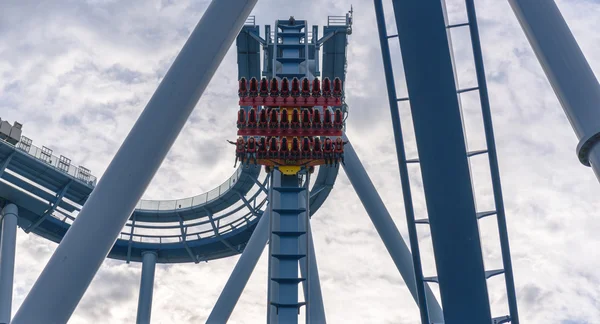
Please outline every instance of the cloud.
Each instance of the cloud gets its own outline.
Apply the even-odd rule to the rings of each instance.
[[[10,1],[5,1],[0,16],[0,117],[23,122],[25,135],[84,166],[100,177],[210,1]],[[595,323],[600,316],[597,270],[600,265],[597,215],[599,186],[590,169],[580,165],[574,152],[577,140],[507,1],[481,0],[477,6],[496,137],[521,318],[524,323]],[[414,323],[419,320],[416,306],[344,173],[340,172],[334,191],[313,220],[314,237],[327,316],[331,323]],[[347,129],[356,150],[405,239],[407,233],[386,90],[372,1],[287,1],[261,0],[253,11],[260,26],[290,16],[309,19],[310,24],[325,25],[327,15],[342,15],[354,4],[355,23],[348,50],[347,100],[351,110]],[[167,199],[191,196],[214,188],[232,174],[233,153],[225,140],[234,138],[236,67],[235,50],[230,50],[144,197],[152,199]],[[152,319],[156,323],[194,323],[206,320],[238,257],[204,263],[157,266]],[[107,259],[71,319],[71,323],[107,322],[118,323],[133,322],[136,313],[140,266]],[[562,0],[557,2],[595,73],[600,76],[600,54],[594,46],[600,42],[599,26],[600,6],[589,0]],[[18,308],[57,245],[19,231],[15,282],[14,311]],[[267,259],[264,253],[232,315],[230,323],[253,323],[265,320]],[[462,96],[468,146],[474,150],[484,148],[483,129],[476,94]],[[472,86],[475,80],[467,33],[459,29],[452,34],[456,53],[460,88]],[[485,156],[471,160],[478,210],[493,209],[493,199]],[[487,269],[502,267],[495,217],[479,223]],[[495,316],[506,315],[507,309],[502,275],[490,280],[490,297]],[[410,166],[411,180],[418,219],[427,216],[418,166]],[[417,153],[408,104],[400,107],[408,157],[415,158]],[[419,228],[425,275],[436,274],[428,228]],[[390,41],[399,97],[407,95],[398,41]],[[463,1],[447,1],[451,22],[465,21]],[[386,17],[390,35],[395,31],[393,14],[386,0]]]

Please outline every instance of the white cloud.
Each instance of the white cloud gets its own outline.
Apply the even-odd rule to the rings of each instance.
[[[45,2],[8,0],[0,13],[0,117],[24,122],[24,133],[40,145],[46,145],[101,175],[209,2],[207,1],[66,1]],[[521,319],[525,323],[593,323],[600,317],[598,282],[600,277],[595,270],[600,267],[597,211],[600,207],[597,197],[600,188],[591,170],[580,165],[575,154],[576,139],[506,0],[480,0],[477,5],[497,141]],[[331,323],[416,323],[419,315],[412,299],[345,176],[341,171],[334,191],[312,222],[327,316]],[[348,131],[357,151],[404,237],[407,237],[386,94],[372,2],[354,1],[355,23],[348,54],[347,98],[351,109]],[[183,198],[213,189],[232,173],[233,155],[224,140],[234,138],[236,59],[233,49],[227,56],[147,192],[146,198]],[[194,323],[206,319],[238,257],[207,263],[157,266],[153,313],[153,323]],[[105,322],[128,323],[135,319],[140,265],[107,260],[71,319],[71,323]],[[600,72],[600,53],[593,47],[600,42],[599,25],[600,6],[595,1],[560,0],[559,5],[597,76]],[[287,1],[284,9],[279,0],[260,1],[254,12],[260,25],[291,15],[322,25],[328,15],[343,15],[350,7],[351,1]],[[56,245],[19,231],[14,307],[16,311],[53,251]],[[232,316],[231,323],[252,323],[265,321],[266,258],[264,254]],[[487,267],[501,267],[497,231],[493,217],[480,223]],[[463,98],[470,148],[482,148],[481,123],[476,96]],[[459,32],[453,38],[458,55],[460,86],[471,85],[474,79],[466,35]],[[479,209],[489,209],[492,201],[485,159],[476,159],[473,164]],[[489,283],[495,316],[506,314],[502,275]],[[435,271],[427,230],[420,231],[426,276]],[[424,217],[425,207],[417,168],[411,168],[416,209]],[[391,42],[399,95],[406,93],[397,42]],[[407,105],[401,108],[409,157],[416,154]],[[451,20],[461,21],[462,1],[448,1]],[[392,11],[387,11],[390,34],[394,31]]]

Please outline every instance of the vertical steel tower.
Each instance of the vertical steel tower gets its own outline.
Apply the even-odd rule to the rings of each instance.
[[[48,148],[37,149],[26,136],[17,141],[6,122],[0,122],[0,199],[2,228],[0,234],[0,323],[10,323],[17,226],[60,243],[11,323],[66,323],[105,258],[143,262],[137,323],[150,323],[155,263],[196,262],[242,254],[206,323],[226,323],[268,241],[267,323],[298,323],[298,315],[303,309],[308,323],[327,323],[309,220],[330,193],[339,170],[337,164],[312,168],[323,164],[314,143],[305,162],[285,156],[263,164],[269,167],[263,180],[259,180],[259,167],[241,168],[219,188],[203,195],[175,201],[143,202],[141,197],[231,44],[236,40],[239,79],[266,78],[277,81],[265,95],[239,99],[243,114],[271,107],[310,110],[312,116],[324,115],[329,106],[349,114],[341,85],[346,81],[346,51],[352,28],[352,14],[330,17],[320,38],[318,26],[309,27],[307,20],[284,19],[264,28],[264,39],[250,14],[257,0],[213,0],[96,187],[86,168],[73,169],[67,157],[56,158]],[[419,308],[422,324],[519,323],[517,302],[490,105],[474,0],[465,0],[467,21],[449,25],[444,1],[392,0],[398,35],[387,35],[383,0],[374,0],[411,248],[406,245],[342,127],[325,131],[320,118],[304,119],[305,130],[280,130],[279,126],[237,133],[250,139],[259,132],[295,137],[310,133],[313,138],[339,137],[348,143],[334,158],[345,157],[343,168]],[[577,158],[600,176],[600,87],[554,1],[509,0],[579,139]],[[459,89],[450,30],[468,27],[476,71],[477,87]],[[476,150],[468,150],[461,113],[461,93],[478,92],[487,147]],[[477,210],[469,160],[476,155],[487,155],[494,197],[494,210]],[[497,220],[503,264],[503,269],[486,269],[482,253],[478,220],[493,215]],[[487,278],[504,274],[509,314],[492,314],[488,293]],[[417,226],[430,226],[437,274],[429,277],[423,273]],[[419,155],[410,159],[406,155],[398,102],[409,102]],[[427,219],[415,214],[408,170],[410,164],[419,164],[426,198]],[[398,39],[400,45],[408,91],[406,99],[397,97],[389,41]],[[312,96],[283,98],[278,82],[284,79],[305,79],[314,86]],[[339,97],[329,99],[316,85],[319,77],[340,81]],[[180,229],[181,235],[146,235],[134,233],[138,229]],[[208,223],[211,230],[191,233],[188,229]],[[428,285],[439,284],[441,306]],[[239,218],[227,224],[226,217],[244,210]],[[156,237],[159,243],[142,242]],[[298,298],[301,283],[304,299]],[[283,116],[273,123],[283,125]],[[224,212],[238,202],[240,206]],[[248,194],[254,186],[258,193]],[[156,225],[171,222],[179,225]]]

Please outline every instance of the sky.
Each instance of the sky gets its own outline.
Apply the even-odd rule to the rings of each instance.
[[[45,145],[101,176],[210,1],[188,0],[127,0],[48,1],[6,0],[0,11],[0,118],[23,123],[23,133],[39,146]],[[522,323],[596,323],[600,317],[600,246],[598,213],[600,185],[589,168],[582,166],[574,153],[578,141],[506,0],[477,0],[477,7],[497,145],[520,314]],[[342,170],[330,197],[311,221],[327,318],[330,323],[417,323],[419,314],[416,305]],[[350,111],[346,132],[406,241],[407,232],[373,5],[369,0],[304,1],[260,0],[253,11],[258,25],[272,24],[291,15],[322,26],[329,15],[343,15],[354,5],[354,30],[349,39],[346,96]],[[235,138],[237,74],[235,48],[231,48],[143,198],[168,199],[189,197],[213,189],[233,173],[233,150],[224,140]],[[154,323],[198,323],[206,320],[238,257],[204,263],[157,266],[152,318]],[[135,321],[141,265],[106,260],[68,323],[130,323]],[[595,0],[558,0],[558,4],[596,75],[600,75],[600,52],[594,50],[600,42],[600,4]],[[57,245],[18,230],[13,314],[22,302]],[[267,257],[264,252],[230,319],[230,323],[262,323],[266,318]],[[460,88],[474,86],[475,77],[467,30],[457,30],[452,34]],[[477,94],[462,96],[467,142],[471,150],[485,148]],[[489,217],[479,222],[486,269],[497,269],[502,265],[495,217]],[[493,203],[485,156],[472,159],[472,172],[478,210],[489,210]],[[490,299],[495,317],[508,314],[503,275],[489,280]],[[425,275],[435,275],[435,266],[428,228],[418,228]],[[427,216],[418,167],[411,167],[411,180],[417,215]],[[408,157],[417,157],[408,105],[400,106]],[[407,94],[397,40],[390,42],[399,96]],[[451,23],[465,22],[464,3],[459,0],[447,0]],[[395,29],[390,0],[386,4],[389,34]]]

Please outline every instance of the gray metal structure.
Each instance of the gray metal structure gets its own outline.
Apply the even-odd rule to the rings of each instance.
[[[338,174],[338,168],[321,168],[312,183],[305,177],[303,195],[286,195],[294,204],[273,197],[292,192],[294,178],[283,179],[289,185],[284,188],[277,174],[261,177],[258,168],[240,169],[216,191],[192,198],[174,201],[144,201],[140,199],[234,39],[245,64],[239,64],[239,76],[277,75],[345,77],[347,35],[351,32],[351,16],[330,18],[320,39],[316,25],[302,35],[305,57],[278,57],[278,29],[271,35],[270,26],[265,27],[265,39],[261,38],[258,27],[246,20],[258,0],[221,0],[212,2],[99,182],[84,167],[74,168],[68,158],[54,156],[48,148],[37,149],[25,136],[16,144],[8,132],[0,142],[0,201],[3,205],[0,242],[0,323],[10,323],[17,225],[60,244],[12,321],[18,324],[67,322],[105,257],[142,262],[137,323],[150,323],[156,263],[197,262],[242,254],[206,323],[226,323],[268,241],[270,259],[280,259],[273,246],[282,247],[273,227],[274,214],[295,213],[299,222],[294,233],[305,236],[307,245],[298,244],[297,256],[305,259],[299,269],[284,269],[296,275],[295,284],[302,282],[308,323],[326,323],[326,318],[309,218],[324,202]],[[499,323],[518,323],[515,290],[483,62],[473,0],[465,0],[469,22],[448,27],[445,7],[433,2],[393,0],[399,35],[387,35],[381,0],[375,1],[404,195],[412,249],[417,251],[415,224],[430,224],[439,276],[423,277],[418,253],[412,255],[350,143],[345,147],[345,172],[421,311],[422,323],[458,324],[473,321]],[[580,141],[576,152],[582,164],[591,166],[600,180],[600,86],[554,1],[509,0]],[[476,212],[468,195],[443,196],[440,187],[462,184],[462,193],[469,192],[468,156],[489,153],[496,207],[494,212]],[[456,93],[474,90],[480,93],[487,143],[486,152],[467,152],[461,134]],[[469,25],[479,87],[471,89],[457,89],[451,54],[451,42],[445,30]],[[478,218],[497,215],[505,269],[484,271],[478,239],[469,242],[466,238],[476,236]],[[406,163],[421,163],[430,219],[415,220],[411,202]],[[408,160],[405,155],[396,102],[410,99],[420,155],[419,159]],[[401,41],[410,98],[396,98],[389,49],[383,43],[396,37]],[[491,318],[485,280],[502,272],[505,276],[510,315]],[[275,279],[280,263],[274,261],[269,273],[269,301],[287,298],[299,289],[286,280],[284,290]],[[285,308],[286,318],[294,318],[302,302],[294,300],[289,304],[269,305],[268,323],[276,323],[281,307]],[[445,103],[451,106],[432,119],[424,113],[426,107]],[[440,134],[454,135],[454,145],[441,152],[437,144]],[[180,229],[181,235],[152,236],[135,231]],[[453,215],[463,215],[457,220],[433,213],[439,206],[445,206],[445,212],[458,207]],[[439,304],[427,283],[440,283],[443,306]],[[447,247],[460,241],[468,253],[457,253]],[[423,89],[434,84],[439,97],[429,98]],[[227,217],[245,209],[249,212],[229,223]],[[203,225],[210,229],[189,233],[193,227]],[[294,255],[288,240],[286,258]],[[435,173],[445,168],[464,172]],[[296,33],[288,28],[283,37]],[[261,47],[264,53],[262,71],[260,53]],[[303,67],[286,64],[299,61]],[[431,41],[424,43],[420,41],[425,35]],[[320,53],[323,57],[323,67],[320,71]],[[461,269],[467,263],[470,273]],[[81,209],[77,217],[69,216]]]

